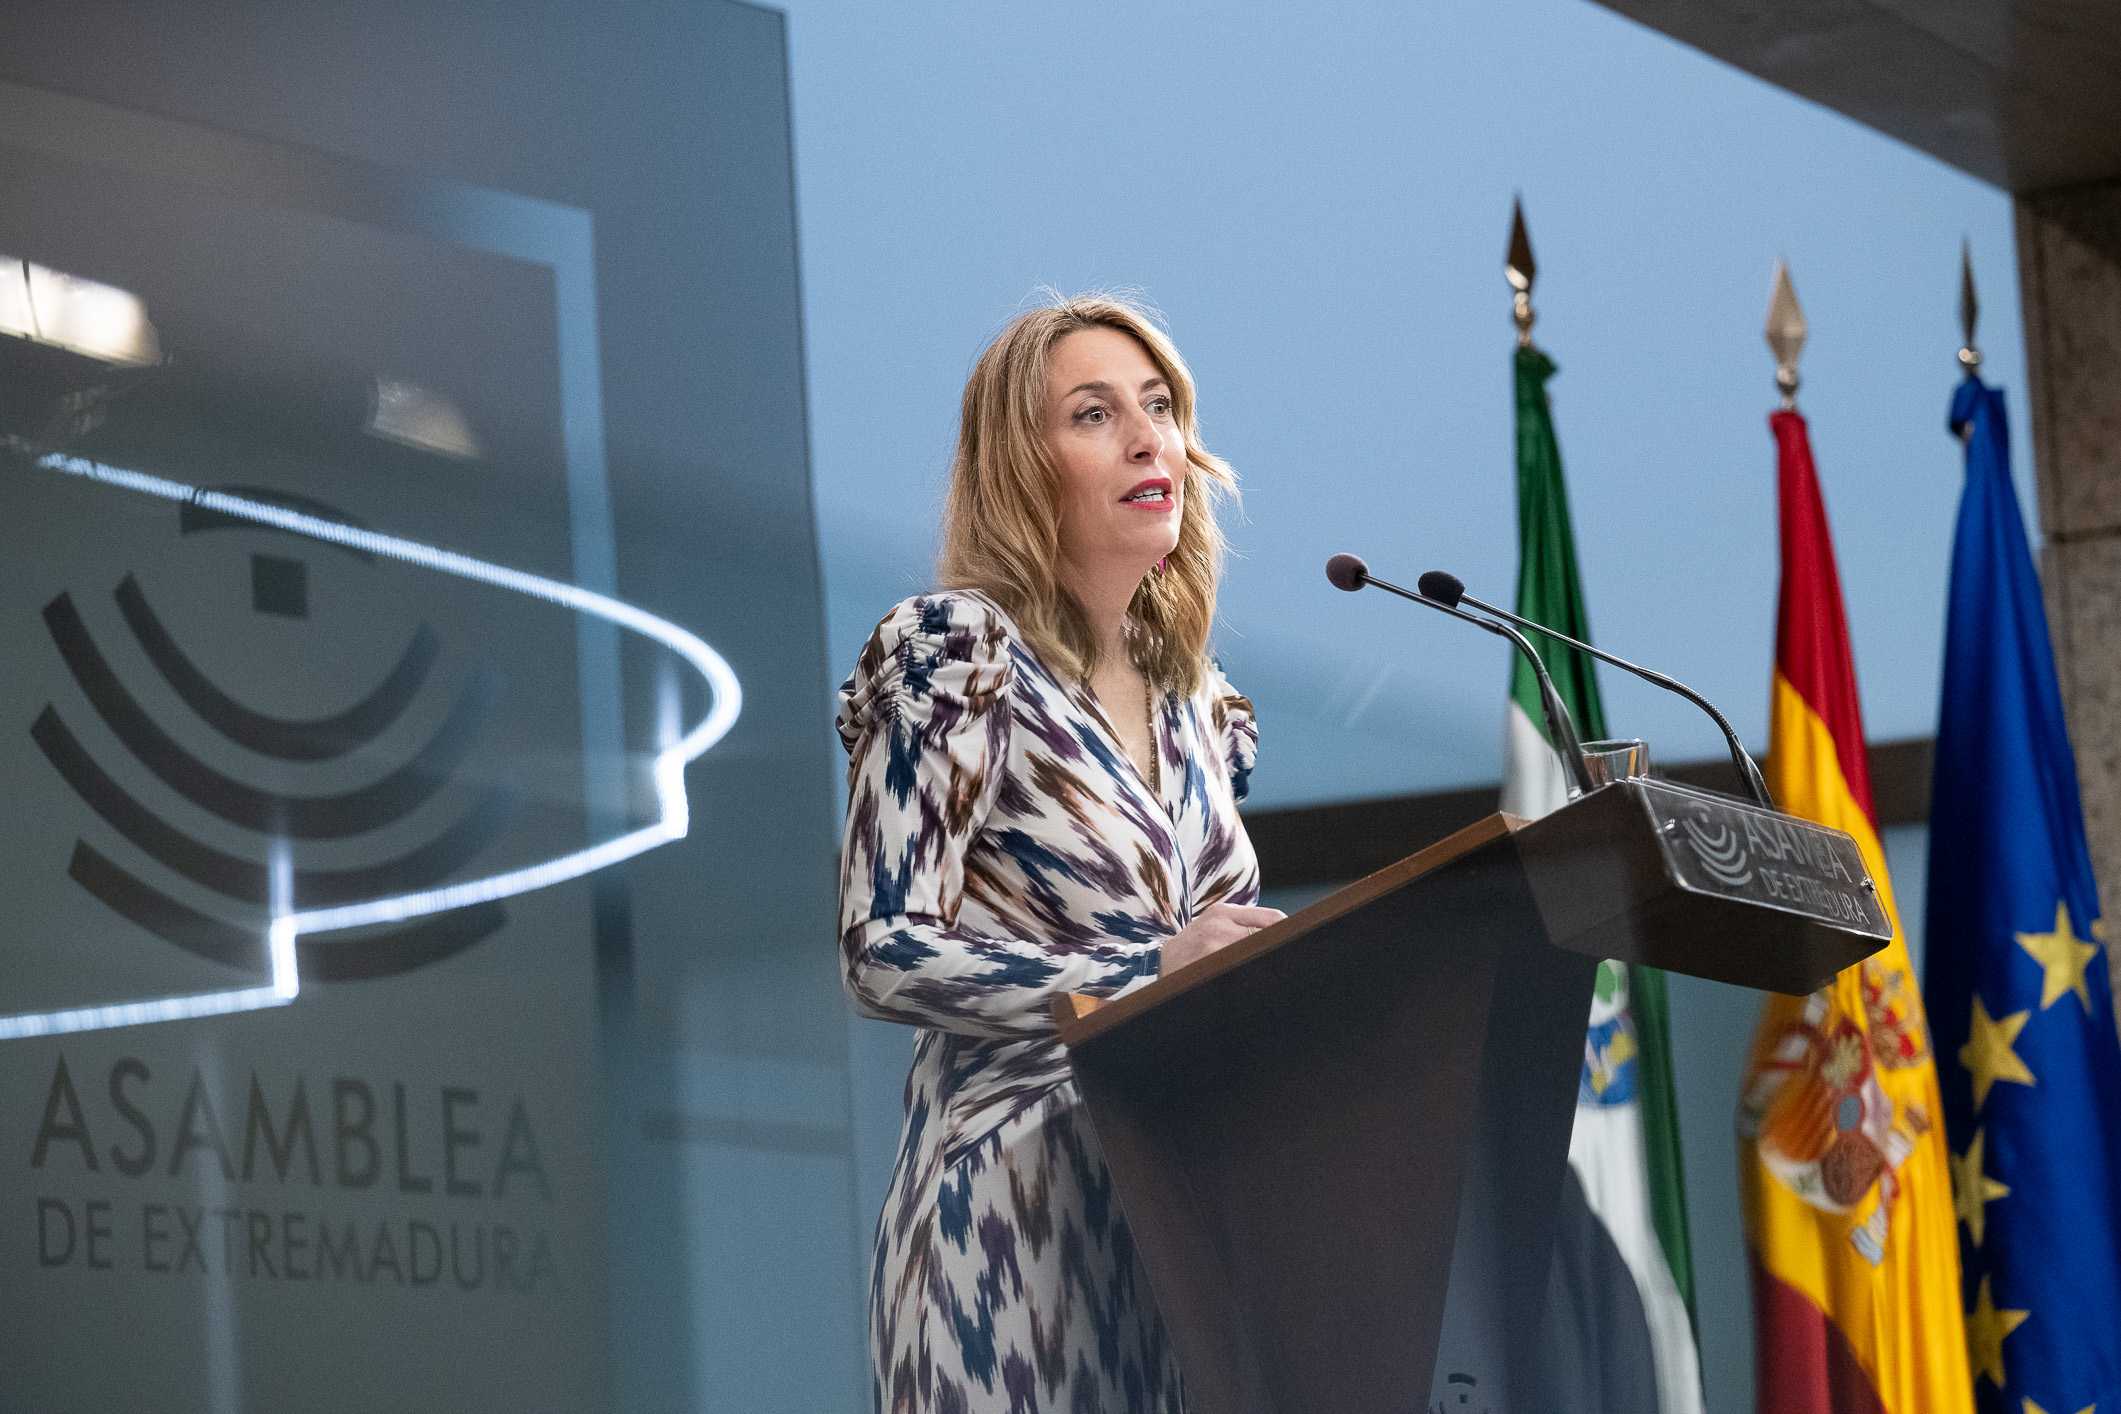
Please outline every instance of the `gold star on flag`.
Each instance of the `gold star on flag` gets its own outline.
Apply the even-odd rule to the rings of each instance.
[[[2041,1009],[2045,1010],[2067,992],[2074,992],[2089,1015],[2090,1003],[2085,977],[2086,966],[2098,951],[2097,944],[2080,940],[2072,932],[2066,904],[2058,902],[2055,929],[2049,933],[2019,933],[2015,935],[2018,945],[2044,968]],[[2094,937],[2101,930],[2095,924]]]
[[[2023,1397],[2022,1402],[2022,1414],[2048,1414],[2045,1409],[2029,1397]],[[2078,1411],[2078,1414],[2096,1414],[2096,1403]]]
[[[2007,1382],[2001,1342],[2029,1317],[2030,1312],[2025,1310],[1996,1310],[1992,1304],[1990,1278],[1984,1274],[1979,1287],[1976,1306],[1966,1313],[1966,1329],[1970,1360],[1975,1377],[1985,1373],[2000,1390]]]
[[[1993,1083],[2003,1081],[2033,1085],[2036,1078],[2012,1047],[2031,1015],[2030,1010],[2014,1013],[1999,1019],[1991,1018],[1981,997],[1975,994],[1968,1041],[1958,1050],[1958,1058],[1973,1078],[1975,1110],[1982,1108]]]
[[[1984,1240],[1986,1203],[2010,1194],[2010,1187],[1984,1174],[1985,1130],[1978,1128],[1965,1154],[1950,1157],[1956,1211],[1959,1218],[1968,1224],[1975,1246],[1980,1246]]]

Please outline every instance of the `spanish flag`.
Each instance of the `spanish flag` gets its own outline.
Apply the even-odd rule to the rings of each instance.
[[[1767,778],[1778,804],[1790,813],[1846,831],[1856,839],[1896,932],[1889,946],[1808,997],[1768,996],[1742,1085],[1739,1110],[1740,1178],[1754,1291],[1758,1409],[1765,1414],[1972,1414],[1955,1215],[1937,1076],[1917,978],[1912,971],[1877,832],[1853,663],[1829,528],[1802,416],[1783,410],[1770,418],[1777,445],[1782,569]]]

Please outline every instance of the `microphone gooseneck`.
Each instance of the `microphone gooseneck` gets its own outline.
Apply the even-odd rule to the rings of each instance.
[[[1360,558],[1346,553],[1333,556],[1326,565],[1328,580],[1337,587],[1353,593],[1369,584],[1509,639],[1532,665],[1539,685],[1544,712],[1568,781],[1568,795],[1573,799],[1594,789],[1574,722],[1539,655],[1522,635],[1507,624],[1480,617],[1374,577]]]
[[[1465,593],[1462,581],[1446,572],[1433,570],[1423,574],[1417,582],[1421,593],[1438,608],[1454,608],[1463,604],[1544,635],[1599,660],[1622,669],[1689,700],[1710,716],[1725,737],[1733,765],[1749,797],[1767,809],[1777,809],[1761,772],[1726,718],[1703,696],[1667,675],[1638,665],[1541,624],[1482,601]]]

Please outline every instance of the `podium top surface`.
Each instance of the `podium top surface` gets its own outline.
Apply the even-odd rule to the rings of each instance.
[[[1334,921],[1483,851],[1531,894],[1546,941],[1569,952],[1656,967],[1736,985],[1803,995],[1885,945],[1895,933],[1854,839],[1842,832],[1731,798],[1638,777],[1601,788],[1534,822],[1498,812],[1344,888],[1287,918],[1111,1001],[1079,995],[1057,999],[1052,1007],[1063,1044],[1074,1047],[1333,925]]]

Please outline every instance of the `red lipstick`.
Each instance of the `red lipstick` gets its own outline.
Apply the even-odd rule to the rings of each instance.
[[[1170,478],[1158,477],[1143,480],[1131,488],[1121,499],[1121,504],[1154,513],[1166,512],[1176,506],[1173,494],[1174,484]]]

